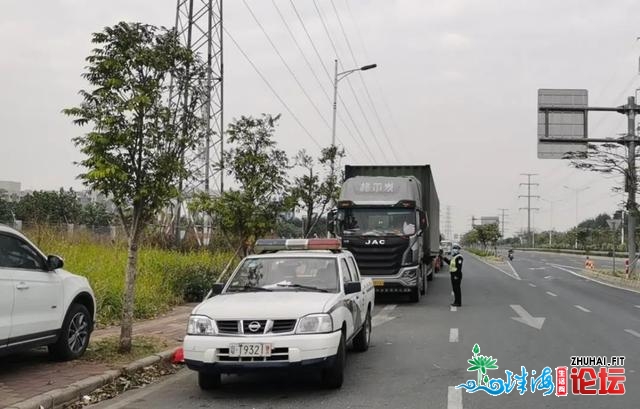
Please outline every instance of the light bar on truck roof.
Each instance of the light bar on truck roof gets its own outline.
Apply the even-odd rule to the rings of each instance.
[[[254,249],[255,253],[258,254],[282,250],[331,250],[333,251],[341,249],[341,243],[340,239],[330,238],[326,239],[261,239],[257,240]]]

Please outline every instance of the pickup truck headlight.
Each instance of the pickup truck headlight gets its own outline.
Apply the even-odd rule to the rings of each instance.
[[[217,329],[214,321],[206,316],[194,315],[190,316],[187,330],[187,335],[217,335]]]
[[[304,317],[300,319],[296,333],[300,334],[323,333],[329,333],[333,331],[333,325],[331,316],[328,314],[312,314]]]

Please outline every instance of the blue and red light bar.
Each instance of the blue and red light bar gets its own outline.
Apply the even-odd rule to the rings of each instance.
[[[340,239],[332,238],[319,238],[317,239],[258,239],[254,247],[255,254],[283,250],[341,250],[341,243]]]

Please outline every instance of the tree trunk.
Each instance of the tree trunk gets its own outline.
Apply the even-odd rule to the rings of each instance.
[[[119,352],[123,353],[127,353],[131,351],[132,341],[132,334],[135,293],[135,286],[137,273],[138,251],[138,246],[139,234],[135,231],[139,229],[134,226],[128,241],[128,256],[125,275],[124,299],[121,326]]]

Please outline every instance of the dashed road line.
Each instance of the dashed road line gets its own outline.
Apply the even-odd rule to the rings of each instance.
[[[463,409],[462,398],[462,389],[457,389],[453,386],[449,386],[448,388],[447,409]]]
[[[635,305],[635,307],[640,309],[640,305]]]
[[[624,331],[639,338],[640,338],[640,333],[637,332],[631,329],[625,329]]]
[[[454,343],[455,342],[459,342],[459,332],[458,328],[450,328],[449,341],[450,342]]]
[[[551,296],[556,297],[557,297],[557,294],[556,294],[552,292],[548,291],[545,293]]]
[[[534,288],[537,287],[536,285],[532,283],[528,283],[529,285],[530,286]]]
[[[587,313],[591,312],[590,310],[586,308],[579,305],[575,305],[573,306],[580,310],[584,312],[588,312]]]

